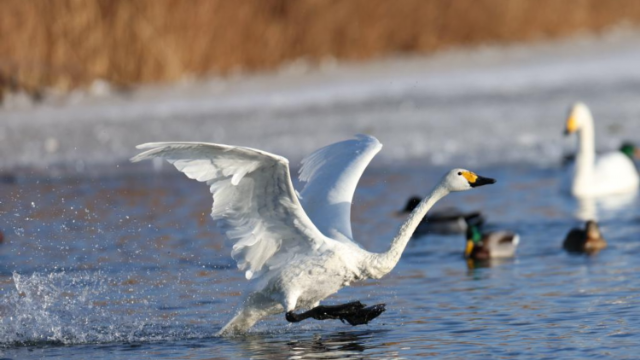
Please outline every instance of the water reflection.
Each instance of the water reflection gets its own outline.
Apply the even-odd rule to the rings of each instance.
[[[178,173],[155,178],[116,176],[99,180],[33,181],[16,186],[0,184],[0,223],[7,239],[0,249],[0,358],[56,357],[70,359],[105,358],[105,347],[140,358],[236,359],[361,358],[440,357],[475,359],[524,357],[543,360],[556,351],[549,342],[562,346],[567,358],[627,358],[638,351],[637,317],[640,243],[636,240],[640,229],[640,206],[634,197],[594,202],[610,247],[594,257],[569,256],[562,248],[562,241],[573,224],[578,201],[558,193],[556,170],[502,167],[488,171],[502,182],[483,192],[453,195],[441,205],[481,208],[496,229],[508,229],[522,235],[516,258],[467,265],[463,257],[465,237],[434,234],[411,242],[396,269],[386,278],[343,289],[327,303],[342,303],[355,300],[388,304],[388,311],[369,326],[353,328],[338,322],[314,322],[289,327],[281,315],[263,320],[249,336],[235,339],[214,338],[214,334],[232,316],[242,294],[251,286],[228,256],[231,246],[218,234],[208,216],[211,204],[210,192]],[[388,215],[397,209],[397,194],[423,191],[426,184],[438,181],[441,168],[418,173],[412,167],[365,173],[364,184],[355,196],[353,218],[355,237],[367,250],[384,251],[404,219]],[[48,346],[63,343],[64,347]]]
[[[478,260],[470,259],[466,259],[466,263],[468,270],[468,274],[471,275],[473,274],[475,269],[489,268],[499,266],[504,264],[513,263],[515,259],[513,258],[490,258],[492,259]]]
[[[599,209],[604,213],[610,216],[619,214],[623,209],[632,207],[635,203],[637,197],[637,193],[630,194],[622,194],[598,198],[581,198],[577,199],[577,207],[575,213],[575,217],[579,220],[585,221],[590,220],[598,220],[598,211]]]
[[[362,331],[327,333],[316,333],[309,337],[297,337],[285,342],[275,336],[254,335],[230,339],[242,350],[238,357],[249,357],[253,359],[262,359],[266,360],[314,358],[331,359],[361,359],[370,358],[371,354],[366,352],[369,342],[376,337],[384,336],[387,330],[366,330]],[[288,338],[292,334],[287,334]]]

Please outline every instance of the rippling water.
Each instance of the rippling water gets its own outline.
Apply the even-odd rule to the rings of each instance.
[[[412,240],[395,271],[379,281],[368,281],[343,290],[326,303],[360,300],[366,304],[387,303],[387,311],[369,325],[354,327],[335,321],[309,321],[289,325],[281,315],[259,323],[248,335],[227,340],[213,336],[230,317],[247,283],[230,258],[230,244],[224,242],[208,215],[211,199],[207,188],[175,172],[104,177],[19,178],[16,184],[0,184],[0,228],[7,238],[0,248],[0,357],[17,359],[47,357],[73,359],[126,357],[210,359],[239,358],[267,359],[330,358],[508,358],[520,355],[529,359],[558,358],[634,358],[640,349],[639,340],[640,240],[640,208],[636,197],[594,204],[579,204],[559,192],[560,168],[504,167],[473,169],[499,180],[499,184],[464,193],[452,194],[439,205],[483,210],[492,226],[520,232],[521,244],[516,259],[471,269],[461,258],[464,242],[462,236],[428,236]],[[404,167],[369,169],[356,194],[353,218],[355,237],[369,250],[384,251],[404,218],[396,213],[410,195],[426,193],[445,170],[432,167]],[[563,237],[584,213],[597,214],[609,247],[594,257],[569,255],[560,250]]]

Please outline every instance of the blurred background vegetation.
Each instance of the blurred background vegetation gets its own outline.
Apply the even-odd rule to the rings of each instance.
[[[640,1],[630,0],[298,0],[0,0],[0,92],[22,90],[34,94],[47,86],[64,91],[89,84],[96,79],[103,79],[121,87],[142,83],[175,81],[185,77],[271,69],[298,59],[314,64],[330,59],[359,60],[400,53],[426,53],[449,47],[475,44],[526,41],[564,36],[586,31],[599,31],[621,23],[636,24],[640,22]]]

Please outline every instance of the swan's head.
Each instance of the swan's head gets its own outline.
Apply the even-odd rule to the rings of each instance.
[[[568,135],[577,131],[581,129],[588,121],[592,121],[592,117],[591,113],[589,109],[584,103],[578,102],[571,107],[566,121],[565,130],[565,135]]]
[[[442,182],[449,191],[462,191],[469,190],[473,188],[478,187],[483,185],[492,184],[496,182],[496,180],[480,176],[468,170],[462,169],[453,169],[446,174]]]

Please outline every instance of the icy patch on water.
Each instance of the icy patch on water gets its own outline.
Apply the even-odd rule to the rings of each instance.
[[[2,298],[0,308],[0,347],[45,344],[76,344],[122,342],[147,342],[165,340],[209,337],[213,334],[188,327],[176,328],[167,321],[153,320],[150,313],[134,312],[132,307],[114,308],[114,304],[127,302],[117,298],[120,294],[114,293],[111,284],[115,281],[99,273],[79,273],[69,274],[62,272],[45,274],[35,273],[29,276],[13,273],[13,279],[15,290]]]

